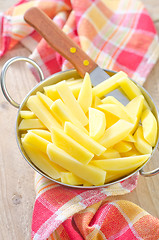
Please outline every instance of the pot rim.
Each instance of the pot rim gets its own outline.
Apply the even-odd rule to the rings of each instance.
[[[16,139],[19,149],[21,153],[24,158],[33,169],[41,175],[54,182],[62,185],[68,187],[84,189],[88,189],[103,188],[110,186],[114,184],[119,183],[133,176],[134,175],[140,173],[138,172],[144,168],[144,167],[152,157],[157,147],[159,140],[159,135],[155,146],[156,147],[154,147],[150,157],[149,158],[144,164],[130,174],[115,181],[110,182],[103,185],[97,186],[78,186],[66,184],[58,181],[52,178],[47,175],[41,170],[31,162],[31,161],[25,152],[22,146],[19,134],[18,135],[19,130],[18,129],[20,114],[19,115],[20,110],[24,107],[27,100],[40,86],[43,87],[43,85],[47,86],[46,82],[47,83],[52,80],[52,81],[56,79],[53,79],[64,74],[70,73],[72,74],[73,73],[77,75],[79,75],[75,69],[68,69],[70,70],[61,71],[57,73],[53,74],[45,79],[44,81],[40,82],[34,87],[33,87],[25,97],[21,103],[19,107],[16,119]],[[151,101],[151,105],[152,104],[157,115],[157,121],[159,124],[159,116],[157,108],[149,93],[140,85],[133,80],[132,81],[142,90],[142,94],[144,92]],[[107,72],[115,74],[117,72],[109,70],[104,70],[107,71]],[[53,84],[57,83],[55,81],[51,83]]]

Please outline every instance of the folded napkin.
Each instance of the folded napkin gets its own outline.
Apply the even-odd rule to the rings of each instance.
[[[0,56],[2,56],[19,42],[29,49],[31,53],[30,58],[34,59],[40,66],[44,73],[45,78],[56,72],[73,67],[69,62],[48,46],[45,40],[29,26],[25,22],[23,18],[25,10],[33,6],[38,7],[47,13],[47,15],[75,41],[80,45],[83,50],[103,68],[117,71],[122,70],[128,73],[129,76],[141,84],[143,84],[148,74],[154,65],[159,55],[159,48],[158,39],[155,28],[152,21],[142,3],[136,0],[97,0],[99,1],[89,0],[82,1],[74,0],[36,0],[34,1],[22,0],[5,13],[0,15]],[[130,192],[136,187],[138,174],[118,183],[105,188],[101,188],[90,190],[84,190],[65,187],[52,182],[36,173],[35,178],[36,199],[33,213],[32,226],[32,239],[36,240],[53,239],[113,239],[159,239],[159,220],[153,217],[137,206],[132,203],[123,200],[110,202],[107,200],[107,196],[122,195]],[[34,75],[38,78],[33,68],[31,68]]]
[[[37,197],[34,208],[32,230],[32,235],[33,239],[64,240],[81,240],[85,239],[90,240],[103,240],[107,239],[112,240],[135,240],[139,239],[156,240],[159,238],[159,220],[148,213],[136,205],[128,201],[122,200],[110,201],[106,200],[108,196],[125,194],[133,190],[136,184],[137,177],[135,176],[119,183],[106,188],[101,188],[94,190],[82,190],[63,187],[58,184],[53,183],[38,174],[35,179],[35,182]]]

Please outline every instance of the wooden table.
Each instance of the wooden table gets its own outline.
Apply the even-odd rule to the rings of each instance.
[[[17,111],[17,109],[11,106],[5,99],[0,90],[0,171],[0,239],[5,240],[29,240],[30,238],[32,213],[35,199],[34,184],[34,172],[30,166],[25,161],[21,155],[18,148],[15,137],[15,126]],[[114,199],[127,199],[137,204],[154,216],[159,218],[159,175],[149,178],[139,177],[138,186],[133,192],[124,196],[117,197]],[[24,63],[19,63],[17,68],[17,64],[13,65],[8,71],[7,76],[7,85],[10,93],[19,104],[28,91],[36,84],[35,80],[29,70],[25,67]],[[159,60],[149,75],[144,87],[149,91],[159,108]],[[159,33],[159,19],[158,15],[159,9],[159,4],[158,0],[143,0],[152,18]],[[7,53],[4,57],[0,59],[0,70],[4,63],[10,58],[18,55],[25,56],[29,56],[30,52],[22,47],[20,44],[11,51]],[[159,167],[159,154],[157,150],[153,158],[146,168],[146,170],[150,170]],[[8,0],[6,1],[0,0],[0,10],[4,11],[14,3],[18,1],[15,0]]]

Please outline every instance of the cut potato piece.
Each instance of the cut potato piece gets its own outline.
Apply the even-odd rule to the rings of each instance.
[[[119,117],[115,116],[116,115],[109,113],[111,112],[105,112],[106,124],[106,129],[108,129],[109,128],[117,122],[119,121]]]
[[[66,80],[62,81],[62,82],[66,82],[67,86],[68,85],[72,92],[75,98],[77,98],[79,94],[82,84],[82,83],[81,79],[79,82],[79,80],[71,81],[64,81]],[[54,101],[60,98],[60,96],[56,88],[56,85],[59,83],[52,85],[44,87],[44,91],[47,96],[52,100]]]
[[[24,141],[22,139],[22,144],[25,151],[28,156],[34,165],[47,175],[52,178],[55,179],[59,179],[60,177],[60,173],[65,170],[64,169],[55,163],[51,162],[47,155],[34,148],[28,144]]]
[[[91,165],[85,165],[78,161],[67,153],[53,144],[49,143],[47,149],[47,153],[51,161],[55,162],[56,163],[67,170],[71,172],[77,176],[94,185],[103,185],[105,181],[106,172],[98,168]]]
[[[96,96],[95,95],[92,106],[95,108],[97,108],[97,106],[102,104],[102,102],[100,98]]]
[[[104,159],[117,158],[121,157],[118,151],[112,148],[108,148],[102,155],[98,156],[94,156],[93,160],[96,159]]]
[[[69,154],[77,160],[85,164],[88,164],[93,157],[95,155],[89,151],[74,140],[64,132],[64,131],[57,128],[58,129],[53,128],[51,132],[52,136],[52,140],[55,145],[67,152]]]
[[[89,136],[83,132],[78,128],[71,123],[69,122],[65,122],[64,129],[65,133],[68,135],[78,143],[84,147],[91,152],[97,155],[100,155],[105,152],[106,148],[104,147]]]
[[[105,134],[103,136],[99,141],[99,143],[108,148],[121,141],[122,140],[129,134],[133,127],[133,124],[130,123],[124,120],[121,119],[105,131]]]
[[[19,113],[21,118],[27,119],[31,119],[36,118],[36,115],[32,112],[28,110],[21,110]]]
[[[106,176],[105,183],[106,184],[111,182],[116,181],[120,179],[126,175],[122,172],[118,171],[108,171]]]
[[[40,92],[37,92],[36,94],[43,104],[49,109],[50,109],[50,108],[53,103],[53,102],[49,97],[44,94]]]
[[[124,106],[122,108],[120,105],[116,104],[101,104],[103,105],[98,105],[98,109],[99,109],[105,112],[108,112],[114,115],[120,119],[123,119],[132,123],[134,121],[132,117],[128,114]]]
[[[70,121],[74,120],[75,123],[79,121],[74,117],[73,119],[72,114],[67,106],[63,103],[61,99],[57,99],[51,106],[50,108],[53,113],[59,121],[60,121],[63,125],[65,121]]]
[[[133,146],[131,150],[127,152],[120,153],[121,157],[127,157],[140,155],[142,154],[138,151],[137,150],[134,146]]]
[[[82,81],[81,83],[75,84],[74,84],[70,86],[69,87],[75,98],[77,99],[82,85]]]
[[[74,174],[70,172],[62,172],[61,175],[61,182],[66,184],[73,185],[81,185],[83,184],[84,180]]]
[[[115,149],[120,153],[127,152],[131,150],[132,148],[132,144],[128,142],[121,141],[119,142],[112,147]]]
[[[56,89],[56,85],[59,83],[56,83],[48,86],[44,86],[44,92],[46,95],[47,96],[52,100],[54,101],[60,98],[60,96],[57,91]],[[64,81],[65,83],[65,80],[61,81],[63,82]]]
[[[137,169],[137,168],[128,170],[111,171],[107,171],[106,179],[105,180],[105,184],[108,183],[115,181],[116,181],[127,176]]]
[[[142,95],[141,91],[140,90],[136,84],[131,81],[133,80],[131,80],[127,77],[128,78],[123,78],[119,80],[119,83],[121,87],[124,92],[128,97],[131,100],[135,98],[137,96]]]
[[[142,114],[141,119],[143,130],[143,134],[145,139],[151,146],[155,146],[157,138],[157,122],[155,117],[152,112],[148,109],[146,109]]]
[[[130,133],[129,133],[127,137],[122,140],[130,142],[135,142],[134,136]]]
[[[83,79],[82,78],[78,79],[77,79],[71,78],[73,79],[67,79],[66,82],[67,83],[69,87],[76,84],[84,82],[83,81]]]
[[[136,97],[132,100],[126,105],[126,109],[127,111],[134,120],[134,127],[132,131],[133,132],[135,131],[139,123],[141,116],[141,115],[143,108],[144,99],[143,95],[140,95]]]
[[[102,97],[109,93],[117,88],[118,88],[119,84],[119,82],[118,84],[119,79],[125,78],[127,75],[127,74],[121,71],[117,73],[108,79],[100,83],[92,89],[93,95],[93,96]]]
[[[116,99],[116,98],[112,96],[109,96],[105,97],[103,100],[102,98],[102,103],[105,104],[115,104],[123,108],[125,108],[123,104]]]
[[[140,153],[144,154],[148,154],[152,152],[152,147],[144,138],[143,134],[143,130],[142,126],[139,126],[134,135],[135,141],[135,143],[134,144],[136,148]]]
[[[39,136],[51,142],[52,142],[51,135],[50,131],[46,130],[38,129],[34,129],[32,130],[28,130],[28,132],[31,132],[38,135]]]
[[[99,168],[100,168],[106,171],[125,171],[123,172],[127,171],[125,170],[132,171],[136,169],[146,162],[149,159],[150,155],[151,154],[145,154],[147,155],[142,155],[136,156],[126,157],[110,159],[94,160],[93,159],[91,163]]]
[[[32,132],[30,130],[25,136],[23,139],[23,142],[30,145],[35,148],[42,152],[46,153],[47,145],[49,143],[51,143],[49,141]]]
[[[88,124],[88,120],[86,116],[81,107],[77,101],[69,88],[65,82],[61,82],[57,84],[56,88],[61,98],[66,105],[70,110],[75,117],[80,121],[83,126],[87,125]]]
[[[79,121],[72,113],[68,107],[63,103],[61,99],[59,99],[55,101],[52,105],[50,109],[51,109],[51,110],[59,121],[64,125],[65,121],[69,121],[76,125],[77,126],[82,130],[88,134],[88,132],[82,125]]]
[[[47,96],[53,101],[54,101],[60,98],[59,92],[58,94],[56,87],[56,84],[55,84],[53,85],[52,85],[44,87],[44,91],[46,95]]]
[[[87,72],[84,77],[84,79],[79,93],[78,98],[78,102],[83,110],[84,112],[84,113],[88,112],[89,107],[91,107],[92,103],[92,86],[89,74]]]
[[[18,130],[24,130],[33,129],[37,128],[35,129],[46,129],[45,125],[40,121],[38,120],[40,119],[22,119],[22,121],[20,123],[18,128],[20,129]]]
[[[50,130],[53,129],[51,128],[55,126],[61,128],[62,128],[61,126],[54,117],[51,113],[40,100],[37,96],[30,96],[28,100],[26,106],[27,104],[27,106],[31,111],[35,113],[35,114],[44,125]]]
[[[101,111],[97,109],[93,108],[89,108],[89,134],[93,139],[97,140],[103,135],[106,128],[106,121],[105,114]]]
[[[124,92],[128,97],[131,100],[138,96],[142,95],[142,93],[138,86],[134,83],[133,82],[133,81],[127,78],[123,79],[125,78],[119,80],[119,84]],[[149,106],[145,99],[144,100],[143,105],[144,109],[147,108],[149,108]]]

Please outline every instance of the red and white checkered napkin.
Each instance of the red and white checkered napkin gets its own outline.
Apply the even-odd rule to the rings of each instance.
[[[93,59],[97,62],[100,67],[116,71],[122,70],[128,73],[129,77],[137,81],[141,84],[144,82],[148,74],[154,65],[159,55],[159,50],[158,37],[153,23],[142,3],[136,0],[113,0],[97,0],[99,1],[89,0],[82,1],[74,0],[36,0],[32,1],[26,0],[21,0],[18,4],[11,8],[4,14],[0,14],[0,56],[15,46],[20,41],[25,47],[31,51],[30,57],[34,59],[41,67],[44,73],[45,77],[47,77],[56,72],[72,67],[70,63],[49,47],[45,40],[40,38],[39,34],[34,31],[33,28],[27,25],[23,18],[24,12],[29,8],[33,6],[38,7],[47,13],[59,27],[81,46],[82,49]]]
[[[44,72],[45,78],[56,72],[67,69],[72,67],[70,63],[49,47],[45,40],[29,26],[25,22],[23,18],[24,12],[32,6],[36,6],[46,12],[48,16],[76,42],[80,45],[83,50],[103,68],[117,71],[122,70],[128,73],[129,77],[143,84],[148,74],[157,60],[159,55],[159,48],[158,39],[154,25],[143,5],[140,1],[135,0],[97,0],[99,1],[89,0],[82,1],[74,0],[36,0],[32,1],[26,0],[22,0],[5,13],[0,15],[0,56],[2,56],[19,42],[29,49],[31,53],[30,57],[36,61]],[[142,209],[132,203],[123,200],[119,201],[107,202],[107,196],[126,194],[133,190],[136,186],[137,180],[137,175],[134,176],[120,183],[112,185],[106,188],[100,188],[92,190],[84,190],[65,187],[54,183],[37,174],[35,178],[37,195],[34,208],[32,224],[32,239],[36,240],[53,239],[60,239],[64,240],[71,239],[86,239],[91,240],[100,239],[119,240],[148,239],[150,240],[159,239],[159,220],[150,215]]]
[[[84,190],[71,188],[56,184],[50,181],[36,173],[35,182],[36,191],[37,195],[34,208],[32,224],[32,239],[37,240],[47,239],[50,240],[81,240],[85,239],[92,240],[103,240],[107,239],[112,240],[130,240],[145,239],[154,240],[159,238],[159,220],[152,216],[136,205],[128,201],[123,200],[109,201],[106,198],[110,196],[121,195],[131,192],[136,187],[137,179],[137,175],[119,183],[110,186],[106,188],[101,188],[90,190]]]

